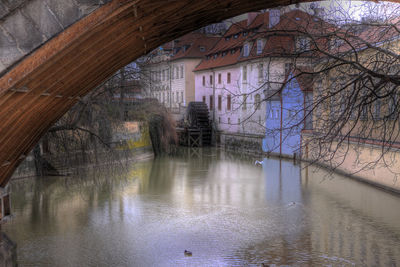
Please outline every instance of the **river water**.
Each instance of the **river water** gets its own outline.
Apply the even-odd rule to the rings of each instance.
[[[262,164],[255,164],[253,159],[212,149],[185,150],[173,157],[168,157],[104,169],[97,168],[90,170],[78,177],[52,177],[16,180],[12,182],[13,219],[2,226],[2,230],[17,244],[18,266],[243,266],[267,264],[303,266],[400,266],[400,197],[384,191],[339,175],[331,175],[314,167],[295,165],[291,162],[265,158]],[[185,248],[193,253],[192,257],[183,255]]]

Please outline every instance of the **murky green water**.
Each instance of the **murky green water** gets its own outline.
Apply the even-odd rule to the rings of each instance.
[[[289,162],[266,158],[262,165],[254,165],[254,159],[244,158],[214,150],[207,149],[187,151],[179,156],[137,163],[127,168],[113,168],[111,172],[98,169],[79,178],[54,177],[50,178],[17,180],[12,182],[14,219],[10,223],[3,225],[2,229],[18,246],[18,262],[20,266],[242,266],[267,264],[305,266],[395,266],[400,265],[400,197],[337,175],[328,176],[323,172],[310,167],[304,169]],[[185,249],[192,251],[194,256],[188,257],[183,254]]]

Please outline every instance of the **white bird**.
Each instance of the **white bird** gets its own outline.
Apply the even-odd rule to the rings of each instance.
[[[293,200],[292,202],[291,202],[287,205],[288,207],[293,206],[296,204]]]
[[[262,161],[260,161],[256,160],[254,164],[257,165],[262,165]]]

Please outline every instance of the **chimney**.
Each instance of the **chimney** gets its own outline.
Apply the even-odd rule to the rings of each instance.
[[[278,24],[280,21],[280,10],[278,9],[271,9],[269,12],[269,28],[271,28]]]
[[[323,18],[323,17],[325,14],[324,8],[315,8],[314,11],[314,16],[315,16],[319,18]]]
[[[251,24],[258,14],[257,12],[250,12],[248,13],[247,14],[247,26],[249,26]]]
[[[315,3],[311,3],[310,7],[311,11],[312,9],[314,13],[313,15],[318,18],[322,18],[325,14],[324,8],[319,6],[319,5]]]

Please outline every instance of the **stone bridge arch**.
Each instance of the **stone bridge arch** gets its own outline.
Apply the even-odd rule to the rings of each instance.
[[[4,188],[15,169],[50,126],[56,121],[82,97],[120,68],[164,43],[203,26],[246,12],[303,2],[307,0],[186,0],[0,0],[0,186]]]

